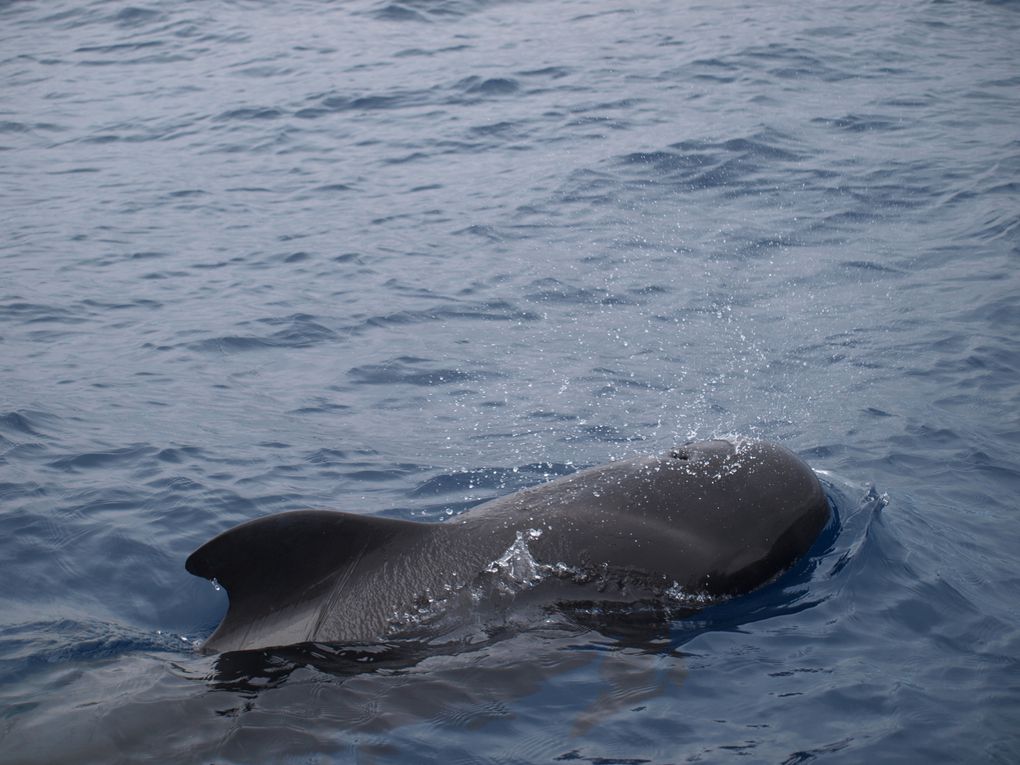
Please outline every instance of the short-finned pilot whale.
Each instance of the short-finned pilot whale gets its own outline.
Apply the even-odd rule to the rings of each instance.
[[[371,642],[385,638],[394,613],[410,612],[425,594],[475,580],[524,539],[532,560],[573,574],[578,597],[570,596],[571,586],[555,588],[556,600],[639,600],[669,590],[709,601],[745,593],[771,580],[805,554],[828,521],[831,510],[814,471],[792,452],[773,443],[714,440],[691,443],[660,456],[640,456],[585,470],[480,505],[444,523],[425,523],[329,511],[292,511],[252,520],[222,533],[195,551],[185,563],[189,573],[217,581],[229,594],[229,609],[202,649],[209,652],[261,649],[310,642],[335,643]],[[598,592],[584,585],[585,572],[600,578]],[[605,582],[614,578],[630,585],[606,588]]]

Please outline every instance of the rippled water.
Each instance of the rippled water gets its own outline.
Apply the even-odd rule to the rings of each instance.
[[[0,663],[0,762],[49,762],[718,762],[1014,762],[1020,759],[1018,492],[1020,485],[1020,13],[1015,3],[736,4],[446,1],[260,3],[175,1],[146,5],[0,2]],[[456,649],[413,644],[323,648],[320,656],[278,654],[234,665],[194,653],[226,608],[224,594],[183,572],[186,554],[236,521],[305,506],[440,520],[479,501],[623,455],[664,450],[688,438],[731,433],[781,440],[820,472],[840,518],[801,565],[773,587],[646,634],[532,621]]]

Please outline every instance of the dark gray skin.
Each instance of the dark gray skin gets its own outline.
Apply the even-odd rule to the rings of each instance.
[[[189,573],[218,581],[230,595],[229,611],[202,649],[211,652],[257,649],[309,642],[349,643],[379,641],[392,627],[392,614],[409,612],[424,595],[475,582],[523,534],[532,557],[541,564],[564,564],[576,575],[548,589],[552,601],[641,601],[678,585],[686,593],[714,600],[744,593],[769,582],[807,552],[829,519],[829,505],[812,469],[786,448],[764,442],[735,444],[718,440],[692,443],[665,455],[637,457],[586,470],[480,505],[445,523],[422,523],[327,511],[289,512],[253,520],[226,531],[195,551],[185,563]]]

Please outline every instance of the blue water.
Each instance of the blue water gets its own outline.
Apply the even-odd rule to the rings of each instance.
[[[1020,6],[994,2],[764,3],[441,0],[322,2],[53,2],[0,5],[0,762],[394,763],[1013,762],[1020,760],[1020,43]],[[225,611],[226,595],[183,571],[184,557],[207,539],[243,519],[307,506],[439,521],[480,501],[589,465],[726,433],[780,440],[817,469],[839,517],[804,562],[774,585],[641,638],[562,624],[519,624],[453,651],[380,645],[231,666],[194,652]]]

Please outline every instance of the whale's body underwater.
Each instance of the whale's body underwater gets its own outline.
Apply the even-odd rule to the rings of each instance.
[[[708,602],[747,592],[769,581],[806,553],[829,519],[830,511],[823,489],[812,470],[792,452],[768,442],[733,443],[717,440],[689,444],[662,456],[632,458],[583,471],[482,504],[444,523],[422,523],[328,511],[287,512],[246,522],[212,539],[187,558],[187,571],[218,582],[228,591],[230,603],[226,616],[202,648],[211,652],[257,649],[309,642],[347,643],[379,641],[392,627],[394,613],[409,613],[427,595],[472,583],[526,542],[529,559],[541,563],[545,571],[567,572],[549,592],[552,601],[640,601],[677,593]]]

